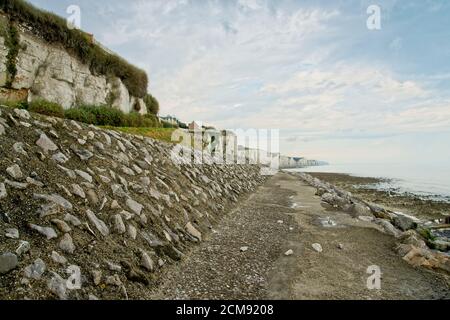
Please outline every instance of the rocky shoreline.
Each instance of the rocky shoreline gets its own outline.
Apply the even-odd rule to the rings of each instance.
[[[322,205],[330,210],[341,210],[359,219],[366,219],[375,222],[383,228],[384,232],[391,235],[397,239],[396,252],[406,261],[416,267],[424,267],[439,272],[450,273],[450,239],[445,231],[450,227],[445,219],[434,219],[420,218],[416,216],[393,210],[370,201],[362,197],[365,193],[351,192],[347,190],[349,185],[354,185],[355,181],[374,181],[374,178],[358,178],[340,174],[318,173],[313,174],[299,173],[293,173],[318,190],[316,194],[322,198]],[[336,184],[325,181],[325,179]],[[344,190],[342,186],[347,186]],[[374,196],[378,199],[379,195]]]
[[[212,165],[204,155],[205,165],[176,164],[171,159],[172,145],[139,136],[125,134],[58,118],[49,117],[0,106],[0,299],[142,299],[151,287],[156,286],[165,268],[181,260],[238,202],[266,180],[260,173],[260,167],[252,165]]]

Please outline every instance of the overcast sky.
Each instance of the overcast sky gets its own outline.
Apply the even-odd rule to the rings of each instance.
[[[374,1],[204,0],[31,0],[35,5],[65,16],[67,7],[73,4],[81,8],[81,28],[94,34],[100,42],[148,72],[150,80],[149,90],[160,101],[162,114],[174,115],[184,121],[200,120],[220,128],[258,128],[281,129],[281,151],[286,154],[303,156],[337,162],[395,162],[408,161],[421,162],[433,160],[450,164],[450,1],[419,0],[415,1]],[[368,5],[376,4],[381,7],[381,30],[369,30],[366,25]]]

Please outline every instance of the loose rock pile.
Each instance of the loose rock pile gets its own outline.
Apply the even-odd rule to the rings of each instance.
[[[198,243],[219,219],[234,206],[240,197],[250,192],[265,180],[258,166],[244,165],[175,165],[170,158],[171,145],[138,136],[133,136],[61,119],[42,116],[0,106],[0,299],[109,299],[144,298],[148,287],[156,285],[165,265],[180,261],[193,244]]]
[[[322,204],[326,207],[343,211],[348,213],[354,217],[364,221],[372,221],[380,226],[384,232],[397,238],[398,244],[395,250],[402,256],[404,260],[414,266],[419,266],[450,273],[450,258],[448,250],[450,249],[450,239],[436,239],[429,235],[432,233],[428,227],[429,222],[422,221],[414,217],[403,214],[390,211],[375,204],[366,202],[353,196],[350,192],[344,191],[328,183],[313,177],[305,173],[295,173],[305,182],[318,189],[316,195],[320,196],[322,200]]]

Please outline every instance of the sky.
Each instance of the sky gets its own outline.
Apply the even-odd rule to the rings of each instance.
[[[344,1],[250,0],[31,0],[35,5],[65,17],[70,15],[66,11],[70,5],[78,5],[81,11],[81,28],[95,35],[96,39],[134,64],[146,70],[150,80],[149,90],[160,102],[162,115],[173,115],[186,122],[195,120],[224,129],[280,129],[280,150],[283,154],[325,160],[332,163],[373,162],[409,162],[450,164],[450,1],[426,0]],[[368,29],[367,21],[373,14],[366,11],[371,4],[380,7],[380,29]]]

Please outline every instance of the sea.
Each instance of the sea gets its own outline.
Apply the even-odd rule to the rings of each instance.
[[[387,163],[374,163],[370,164],[352,163],[344,163],[340,164],[334,164],[296,169],[291,171],[312,172],[342,173],[360,177],[384,178],[384,182],[363,186],[366,188],[388,191],[399,194],[412,194],[424,199],[428,199],[437,201],[450,202],[450,164],[441,164],[437,165],[423,164]]]

